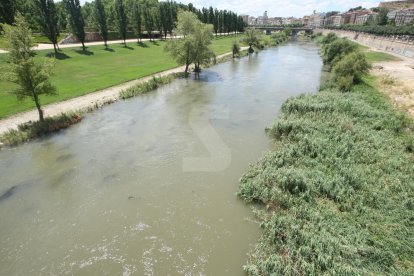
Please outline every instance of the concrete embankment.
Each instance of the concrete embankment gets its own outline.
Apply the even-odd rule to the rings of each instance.
[[[395,54],[409,58],[414,59],[414,44],[396,40],[392,38],[374,35],[365,33],[361,33],[349,31],[339,30],[319,29],[315,29],[314,33],[322,32],[320,33],[326,34],[332,32],[336,33],[340,37],[345,37],[360,44],[379,50],[390,53]]]

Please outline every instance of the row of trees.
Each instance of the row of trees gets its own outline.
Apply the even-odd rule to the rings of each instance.
[[[412,26],[403,26],[381,25],[344,25],[340,27],[327,27],[330,29],[338,29],[350,31],[361,32],[384,36],[403,35],[414,36],[414,27]]]
[[[214,9],[213,7],[198,9],[191,4],[187,5],[170,1],[162,2],[155,0],[95,0],[81,5],[79,0],[64,0],[56,3],[52,0],[2,0],[0,7],[0,23],[12,24],[15,13],[22,13],[32,30],[44,33],[54,45],[57,52],[57,42],[60,32],[69,30],[75,34],[84,47],[85,31],[99,31],[106,45],[110,31],[117,31],[120,38],[125,41],[129,32],[133,32],[139,41],[145,32],[152,39],[155,31],[159,31],[161,36],[173,35],[173,31],[176,25],[178,10],[193,12],[201,23],[211,24],[216,35],[220,33],[243,32],[245,27],[242,17],[231,11]]]

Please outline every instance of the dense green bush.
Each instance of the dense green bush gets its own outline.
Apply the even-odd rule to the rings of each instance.
[[[411,131],[407,133],[409,122],[406,117],[398,115],[386,100],[370,86],[363,83],[354,87],[352,93],[342,93],[324,90],[316,95],[304,95],[288,100],[282,107],[283,116],[268,130],[269,135],[279,141],[277,149],[269,153],[242,177],[239,192],[240,197],[249,202],[257,202],[265,205],[265,210],[257,211],[257,215],[264,221],[261,225],[264,233],[245,268],[249,275],[414,275],[414,187],[413,182],[414,174]]]
[[[342,91],[349,91],[353,85],[359,83],[362,77],[367,74],[371,66],[368,62],[364,54],[360,52],[357,44],[346,39],[338,38],[334,33],[330,33],[321,39],[319,37],[318,41],[322,46],[322,50],[321,52],[324,63],[332,71],[331,78],[327,83],[323,84],[324,87],[331,88],[336,88]]]
[[[354,43],[346,39],[342,38],[339,38],[335,39],[331,40],[333,41],[328,40],[327,42],[322,41],[323,44],[322,49],[322,55],[324,64],[328,65],[333,66],[341,59],[346,55],[353,52],[357,50],[358,46]]]
[[[348,91],[352,88],[353,84],[358,84],[361,80],[362,76],[366,75],[371,67],[367,61],[364,54],[357,52],[353,52],[343,57],[332,69],[334,82],[336,82],[338,87],[342,91]]]

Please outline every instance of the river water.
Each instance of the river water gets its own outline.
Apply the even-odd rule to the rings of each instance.
[[[304,92],[316,92],[320,81],[322,64],[316,46],[310,43],[294,42],[247,57],[215,66],[203,72],[199,79],[180,79],[151,93],[113,104],[87,115],[83,122],[49,137],[0,152],[0,275],[242,275],[247,256],[260,234],[260,228],[251,211],[236,195],[239,177],[272,145],[263,130],[277,117],[282,103],[288,98]]]

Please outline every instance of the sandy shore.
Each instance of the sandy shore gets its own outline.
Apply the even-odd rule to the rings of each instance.
[[[399,61],[379,62],[374,64],[373,69],[371,73],[379,78],[376,84],[378,90],[387,95],[393,103],[393,104],[413,117],[414,117],[414,60],[409,58],[397,55],[393,55],[400,59]],[[370,49],[373,51],[378,51],[375,49]]]

